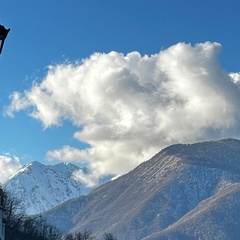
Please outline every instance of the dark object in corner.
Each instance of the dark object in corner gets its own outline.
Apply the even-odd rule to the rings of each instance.
[[[3,48],[4,42],[10,30],[10,29],[11,28],[7,29],[2,25],[0,25],[0,39],[1,43],[0,50],[0,55],[1,53]]]

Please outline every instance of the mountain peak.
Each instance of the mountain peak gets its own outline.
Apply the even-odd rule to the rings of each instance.
[[[81,183],[76,181],[71,175],[75,172],[81,169],[73,164],[64,163],[60,163],[56,165],[45,165],[39,162],[35,161],[28,164],[22,168],[4,184],[5,190],[10,193],[16,197],[24,201],[22,201],[21,205],[23,213],[30,214],[34,214],[42,212],[62,203],[63,202],[81,195],[87,191]]]
[[[50,165],[46,166],[48,167],[55,170],[64,172],[68,171],[72,171],[76,170],[74,171],[80,170],[80,167],[77,166],[71,163],[63,162],[61,163],[59,163],[55,165]]]
[[[204,166],[221,168],[238,171],[240,170],[240,163],[239,159],[240,147],[240,140],[229,138],[221,140],[213,141],[209,141],[197,143],[189,144],[178,144],[170,146],[162,150],[159,154],[165,153],[165,154],[178,156],[181,157],[183,162],[194,165],[202,165]]]

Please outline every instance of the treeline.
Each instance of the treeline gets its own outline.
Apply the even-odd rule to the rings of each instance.
[[[66,236],[65,236],[64,240],[96,240],[93,235],[92,235],[90,231],[86,231],[82,233],[75,233],[73,234],[71,233]],[[104,236],[104,240],[118,240],[110,233],[105,233]]]
[[[9,194],[5,193],[4,198],[4,207],[6,210],[4,214],[4,218],[3,220],[5,224],[5,239],[8,240],[60,240],[62,236],[61,232],[57,228],[46,222],[46,220],[42,219],[41,216],[35,217],[28,217],[21,213],[20,205],[20,201],[16,198],[9,195]]]
[[[32,217],[26,216],[23,214],[21,214],[20,201],[16,198],[5,193],[4,198],[4,208],[6,209],[3,220],[5,224],[5,240],[98,240],[92,235],[91,231],[87,231],[75,233],[71,233],[64,235],[59,229],[54,226],[50,224],[40,216]],[[104,240],[118,240],[110,233],[105,233],[103,237]]]

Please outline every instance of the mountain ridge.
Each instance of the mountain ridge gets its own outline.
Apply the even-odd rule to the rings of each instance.
[[[75,171],[83,171],[85,170],[73,164],[69,163],[61,163],[54,165],[45,165],[39,162],[35,161],[30,163],[29,163],[17,171],[3,186],[6,192],[20,200],[20,208],[23,214],[29,215],[38,213],[43,212],[69,199],[77,197],[90,191],[90,189],[84,188],[84,186],[73,178],[72,175]]]
[[[236,184],[240,183],[240,174],[239,170],[240,164],[239,158],[240,154],[240,141],[233,139],[224,139],[224,140],[204,142],[193,144],[178,144],[165,148],[149,160],[143,163],[125,175],[118,178],[101,186],[87,195],[67,202],[47,212],[43,215],[47,220],[61,227],[65,232],[74,231],[84,231],[84,229],[91,229],[94,233],[96,237],[100,237],[104,232],[112,232],[119,240],[124,239],[143,239],[149,237],[153,234],[158,233],[159,238],[154,239],[168,239],[168,236],[183,236],[188,237],[187,232],[181,232],[178,228],[168,229],[189,214],[203,204],[208,204],[204,207],[210,210],[209,216],[202,214],[202,218],[208,219],[212,212],[218,207],[214,208],[209,205],[211,198],[219,201],[218,205],[220,206],[221,201],[225,201],[225,195],[220,194]],[[189,239],[197,239],[202,236],[200,231],[193,236],[189,234]],[[227,204],[223,212],[217,214],[223,218],[225,212],[229,211]],[[205,234],[209,238],[214,237],[210,231]],[[235,218],[236,222],[240,224],[240,215]],[[233,206],[237,207],[238,200],[234,199]],[[187,225],[182,224],[182,230]],[[221,232],[219,232],[217,237],[221,237]],[[193,231],[195,226],[190,226]],[[212,215],[211,218],[217,221]]]

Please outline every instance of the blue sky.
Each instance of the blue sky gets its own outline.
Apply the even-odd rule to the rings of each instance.
[[[222,1],[202,1],[152,0],[148,1],[138,0],[119,1],[111,0],[100,1],[96,0],[47,1],[9,0],[1,2],[0,15],[0,23],[11,29],[0,58],[0,77],[1,81],[0,94],[1,111],[0,122],[0,151],[3,171],[11,173],[20,166],[35,160],[45,163],[56,163],[60,161],[71,161],[89,165],[91,169],[91,176],[80,176],[93,180],[105,174],[120,174],[129,170],[167,145],[178,142],[187,142],[225,137],[238,137],[237,124],[238,115],[235,111],[238,101],[237,82],[240,62],[239,33],[240,19],[239,12],[240,4],[238,0]],[[136,104],[128,95],[132,93],[124,90],[133,86],[130,69],[134,67],[139,58],[136,53],[124,59],[131,52],[138,52],[142,57],[147,54],[150,58],[141,62],[141,69],[136,70],[135,74],[151,81],[156,80],[154,76],[146,75],[153,70],[151,63],[167,61],[165,69],[162,64],[159,70],[170,75],[162,82],[169,82],[164,94],[168,96],[164,103],[148,96],[142,101],[138,93],[135,97]],[[204,78],[198,90],[204,85],[206,93],[210,88],[217,89],[219,94],[211,102],[216,108],[209,107],[207,101],[201,99],[200,92],[190,95],[195,89],[190,81],[179,84],[171,79],[187,79],[193,72],[185,73],[181,69],[198,67],[198,60],[206,65],[207,75],[211,76],[210,81]],[[44,113],[48,104],[44,101],[45,106],[40,115],[30,116],[41,99],[33,90],[33,81],[39,90],[45,92],[51,89],[65,98],[67,105],[51,96],[52,107],[48,109],[52,114],[57,108],[56,119]],[[180,132],[173,125],[183,129],[183,125],[191,125],[196,106],[209,118],[202,119],[200,128],[189,126],[190,131]],[[59,87],[64,80],[69,87],[74,80],[79,83],[73,86],[86,87],[87,98],[82,99],[66,88],[66,93]],[[102,94],[101,87],[116,91],[116,99]],[[235,83],[223,83],[219,78],[225,79],[229,73],[234,73]],[[181,108],[176,99],[180,98],[184,102],[190,102],[194,100],[194,104]],[[147,105],[154,113],[151,119],[145,119]],[[103,111],[100,112],[90,104],[98,105],[98,96],[100,100],[99,108],[106,108],[106,118]],[[111,73],[111,79],[123,80],[115,86],[104,74],[106,70],[106,76]],[[206,55],[204,59],[197,58],[203,50],[211,55],[210,61]],[[98,81],[98,73],[102,82],[106,81],[106,85],[98,85],[90,81]],[[110,111],[107,104],[110,100],[117,106]],[[19,100],[14,102],[12,97],[14,92],[18,92]],[[37,98],[34,103],[25,98],[30,95]],[[139,132],[131,121],[135,121],[139,128],[148,130]],[[92,57],[95,52],[106,54],[105,58],[100,56]],[[197,43],[204,43],[208,41],[212,44],[196,47]],[[11,116],[6,115],[6,110],[12,105]],[[158,55],[160,51],[166,52],[158,59],[152,55]],[[90,74],[83,77],[78,76],[78,71]],[[17,110],[16,104],[29,104]],[[125,72],[114,71],[124,65]],[[51,72],[55,80],[47,79]],[[172,89],[179,88],[185,95]],[[231,98],[226,94],[231,92],[235,85]],[[40,86],[45,78],[47,85]],[[177,67],[170,64],[177,60]],[[76,71],[75,75],[71,78],[71,71]],[[181,56],[185,56],[190,61],[185,61]],[[222,117],[222,122],[214,120]],[[213,45],[214,41],[222,45]],[[183,61],[185,65],[178,69]],[[190,118],[181,118],[182,114]],[[213,67],[208,70],[208,63]],[[59,72],[54,68],[59,65]],[[161,98],[162,91],[157,91]],[[116,54],[108,55],[114,50]],[[174,47],[182,42],[187,43]],[[139,106],[139,112],[134,112]],[[65,68],[71,66],[70,71]],[[190,43],[192,48],[187,48]],[[112,65],[112,60],[117,65]],[[199,105],[194,105],[199,100]],[[216,115],[211,115],[216,110]],[[146,67],[146,71],[140,71]],[[176,67],[176,71],[170,72]],[[150,82],[145,86],[151,86]],[[165,103],[169,108],[165,109]],[[113,117],[117,115],[125,117]],[[83,151],[88,147],[89,151]],[[123,153],[129,157],[123,157]],[[86,131],[82,132],[84,126]],[[145,108],[140,108],[145,104]]]

